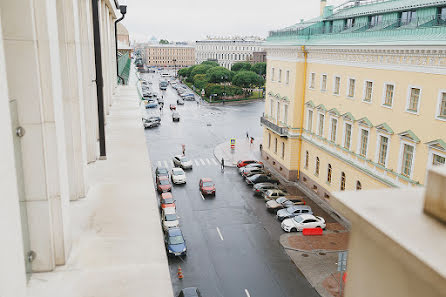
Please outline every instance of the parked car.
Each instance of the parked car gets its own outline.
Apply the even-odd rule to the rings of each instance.
[[[180,95],[185,101],[194,101],[195,99],[195,98],[194,94],[190,93],[184,93]]]
[[[174,104],[170,104],[170,110],[176,110],[176,105]]]
[[[179,226],[179,221],[178,217],[176,213],[176,209],[174,208],[164,208],[162,211],[162,226],[165,231],[166,231],[170,228],[178,228]]]
[[[246,183],[250,185],[256,184],[259,183],[264,183],[266,182],[274,184],[279,184],[279,181],[276,179],[272,177],[265,174],[256,174],[245,179]]]
[[[278,189],[271,189],[266,191],[265,191],[262,196],[266,201],[273,200],[274,200],[280,197],[288,195],[288,194],[286,191]]]
[[[182,168],[174,167],[171,171],[171,179],[174,184],[182,184],[186,183],[186,177],[185,173]]]
[[[173,198],[172,193],[168,192],[161,194],[160,203],[160,208],[162,209],[172,207],[172,208],[176,208],[175,201]]]
[[[204,195],[214,195],[215,197],[216,191],[215,185],[212,180],[213,179],[207,178],[201,178],[199,182],[199,184],[200,192]]]
[[[175,121],[179,122],[180,120],[180,114],[176,111],[175,110],[172,114],[172,119],[175,123]]]
[[[301,197],[295,196],[283,196],[274,200],[270,200],[266,202],[266,207],[268,211],[276,211],[280,209],[287,208],[296,205],[305,205],[306,203]]]
[[[242,171],[242,176],[246,178],[252,176],[256,174],[266,174],[264,170],[263,169],[254,167],[255,168],[248,168],[242,167],[246,169]]]
[[[292,206],[285,209],[278,210],[276,216],[277,217],[279,221],[283,221],[285,219],[294,217],[303,214],[313,214],[311,207],[307,205],[294,205],[296,206]]]
[[[276,184],[270,183],[258,183],[254,185],[253,186],[254,195],[259,196],[263,196],[263,193],[270,189],[278,189],[278,187]]]
[[[176,166],[180,167],[184,169],[192,169],[192,161],[188,158],[184,156],[180,155],[177,155],[173,157],[173,162],[175,167]]]
[[[161,177],[165,177],[169,178],[169,173],[167,168],[163,167],[157,167],[155,171],[156,179],[157,180]]]
[[[163,176],[164,177],[159,177],[157,180],[157,189],[159,193],[167,192],[171,191],[172,186],[168,178]]]
[[[240,160],[237,162],[237,166],[238,168],[243,167],[249,164],[256,163],[263,164],[262,162],[255,160]]]
[[[301,214],[303,215],[296,216],[292,218],[285,219],[281,224],[282,229],[287,232],[300,231],[301,231],[306,228],[320,228],[325,229],[326,225],[325,221],[322,217],[318,216],[315,216],[311,214]]]
[[[177,100],[177,104],[180,105],[184,105],[184,100],[182,98],[178,98]]]
[[[188,287],[190,288],[185,288],[181,290],[177,297],[203,297],[198,289],[199,288],[193,287]]]
[[[144,128],[151,128],[156,127],[160,125],[160,121],[161,121],[159,117],[151,117],[147,119],[143,119],[143,122]]]
[[[146,110],[148,108],[156,108],[158,106],[158,102],[157,104],[156,102],[152,100],[153,101],[149,101],[147,105],[145,106]]]
[[[249,164],[243,167],[238,168],[238,169],[240,173],[241,175],[243,171],[248,168],[264,168],[264,165],[261,163],[252,163],[250,164]]]
[[[167,230],[165,234],[165,243],[167,251],[168,256],[179,256],[186,255],[187,249],[186,242],[184,238],[180,228],[172,228]]]

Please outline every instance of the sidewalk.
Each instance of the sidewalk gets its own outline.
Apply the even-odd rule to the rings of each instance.
[[[262,144],[262,139],[255,139],[252,145],[246,137],[240,138],[236,138],[235,149],[231,149],[230,143],[230,139],[216,146],[214,150],[214,155],[216,159],[220,162],[223,157],[225,161],[225,166],[230,167],[236,167],[237,161],[242,160],[246,160],[250,159],[261,160],[260,147],[261,142]]]

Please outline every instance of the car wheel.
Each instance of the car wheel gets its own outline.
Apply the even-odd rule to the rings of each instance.
[[[291,227],[290,232],[297,232],[297,228],[292,228]]]

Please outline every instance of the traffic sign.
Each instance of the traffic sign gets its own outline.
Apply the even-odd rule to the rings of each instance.
[[[235,138],[231,138],[230,141],[231,149],[234,149],[235,147],[236,139]]]

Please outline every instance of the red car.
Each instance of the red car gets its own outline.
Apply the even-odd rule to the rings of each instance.
[[[212,180],[213,179],[207,178],[202,178],[201,180],[200,178],[199,186],[200,190],[203,195],[214,195],[215,197],[216,190],[215,185]]]
[[[176,110],[176,105],[174,104],[170,104],[170,110]]]
[[[162,176],[157,179],[157,191],[160,193],[168,192],[171,191],[172,187],[172,186],[168,178],[164,176]]]
[[[171,193],[167,192],[161,194],[161,198],[160,205],[161,209],[163,209],[171,207],[175,208],[176,207],[175,202]]]
[[[254,163],[263,164],[262,162],[255,160],[239,160],[237,163],[237,167],[240,168],[246,166],[246,165]]]

